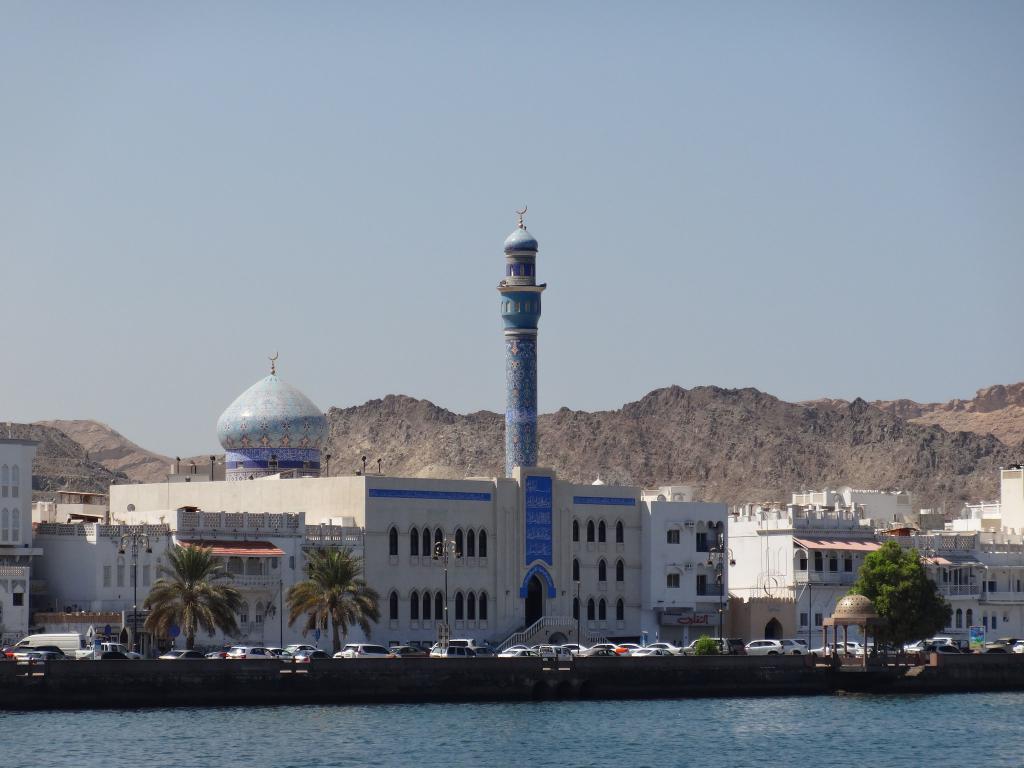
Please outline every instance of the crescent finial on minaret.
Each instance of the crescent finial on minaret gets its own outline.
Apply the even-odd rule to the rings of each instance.
[[[279,356],[279,354],[276,350],[274,355],[268,358],[271,363],[271,375],[276,375],[276,362]]]
[[[525,229],[523,218],[528,209],[528,205],[524,205],[523,210],[516,210],[516,214],[518,215],[518,228]]]

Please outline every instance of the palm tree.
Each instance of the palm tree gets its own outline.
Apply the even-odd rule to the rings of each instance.
[[[211,634],[217,629],[226,634],[235,634],[238,630],[235,616],[242,603],[241,593],[233,586],[221,582],[232,577],[214,557],[211,549],[193,546],[185,547],[177,545],[168,550],[169,567],[161,566],[159,573],[170,578],[158,578],[144,602],[144,607],[151,610],[145,621],[145,628],[156,636],[167,636],[172,625],[177,625],[186,638],[186,649],[193,649],[195,637],[200,628]]]
[[[370,621],[377,622],[380,617],[377,592],[368,586],[361,577],[362,559],[353,555],[349,548],[334,549],[315,549],[308,552],[308,579],[292,586],[286,595],[289,608],[289,626],[293,625],[299,618],[305,616],[304,634],[313,629],[327,630],[329,623],[332,633],[333,652],[337,653],[340,648],[339,632],[346,635],[351,625],[358,625],[368,638],[371,630]]]

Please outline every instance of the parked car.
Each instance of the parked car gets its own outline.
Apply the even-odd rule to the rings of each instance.
[[[345,645],[342,650],[335,654],[333,658],[338,659],[342,658],[346,659],[397,658],[397,655],[380,645],[370,644],[358,643]]]
[[[809,655],[816,657],[826,657],[831,655],[835,652],[841,655],[844,653],[844,647],[842,643],[834,644],[831,643],[826,646],[821,646],[808,651]],[[860,644],[854,641],[848,641],[846,644],[846,650],[851,656],[856,655]]]
[[[428,651],[415,646],[405,645],[401,645],[399,646],[391,646],[388,650],[401,658],[422,658],[428,656]]]
[[[549,660],[572,660],[572,654],[561,646],[551,645],[542,645],[537,648],[537,653],[541,658]]]
[[[99,660],[129,660],[128,654],[120,651],[104,651],[99,655]]]
[[[668,642],[657,642],[645,646],[645,648],[652,649],[657,649],[666,651],[670,655],[682,655],[683,648]]]
[[[989,654],[1007,654],[1012,652],[1005,645],[998,643],[991,643],[985,645],[980,651],[980,653]]]
[[[306,644],[288,644],[284,650],[294,655],[300,651],[313,651],[320,650],[317,646]]]
[[[568,651],[572,656],[576,656],[583,651],[587,650],[587,647],[574,643],[568,643],[561,646],[564,650]]]
[[[794,639],[784,639],[779,641],[781,644],[783,649],[783,653],[789,655],[804,655],[807,653],[808,649],[805,642]]]
[[[187,660],[204,659],[205,657],[200,651],[194,650],[173,649],[158,657],[161,660]]]
[[[628,656],[637,658],[644,657],[664,657],[673,656],[674,654],[667,650],[662,648],[658,648],[647,646],[634,651]]]
[[[614,653],[617,647],[617,644],[611,643],[597,643],[589,648],[588,650],[605,649],[610,650]]]
[[[313,650],[300,650],[293,655],[290,661],[294,663],[309,663],[313,660],[329,659],[332,657],[326,652],[319,649]]]
[[[231,648],[228,652],[226,658],[234,660],[261,659],[271,659],[275,658],[266,647],[238,645]]]
[[[752,641],[745,646],[746,655],[781,655],[785,653],[784,647],[781,641],[777,640],[769,640],[765,639]]]
[[[511,648],[498,654],[498,658],[520,658],[529,657],[538,658],[539,656],[538,652],[528,648],[522,647],[518,647],[516,648]]]
[[[951,643],[949,644],[941,644],[929,647],[928,651],[942,654],[961,654],[961,652],[957,646]]]
[[[56,654],[62,658],[68,658],[60,647],[52,645],[43,645],[34,647],[16,647],[14,654],[14,658],[18,661],[25,661],[30,659],[30,654],[35,653]]]
[[[448,643],[448,647],[464,647],[472,649],[477,657],[491,656],[495,655],[494,651],[488,645],[478,643],[472,639],[451,639]]]
[[[205,654],[204,658],[211,659],[223,659],[227,658],[227,651],[213,651]]]
[[[56,661],[62,661],[68,658],[64,653],[59,650],[45,650],[33,649],[24,655],[24,661],[30,663],[42,663]]]
[[[614,648],[608,648],[603,644],[596,646],[594,646],[580,653],[579,657],[583,658],[600,657],[610,657],[619,658],[620,656],[615,650]]]
[[[476,658],[476,652],[471,648],[460,646],[450,646],[442,647],[435,646],[430,653],[430,658],[443,658],[447,659],[458,658]]]
[[[617,645],[615,648],[616,653],[622,656],[629,655],[636,650],[640,649],[642,646],[635,643],[623,643]]]

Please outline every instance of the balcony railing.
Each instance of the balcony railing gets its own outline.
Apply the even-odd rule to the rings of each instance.
[[[939,587],[939,592],[945,596],[954,597],[966,596],[964,597],[976,596],[980,594],[980,585],[950,585],[946,584]]]
[[[697,596],[707,596],[720,597],[723,593],[722,585],[707,585],[705,586],[698,586],[696,592]]]
[[[238,588],[248,588],[277,589],[281,582],[280,576],[260,575],[238,575],[234,575],[229,584]]]
[[[801,571],[799,570],[795,572],[795,582],[798,584],[844,585],[845,586],[852,585],[856,579],[856,573],[843,571]]]

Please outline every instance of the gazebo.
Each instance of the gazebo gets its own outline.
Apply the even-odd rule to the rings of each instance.
[[[833,627],[833,646],[838,644],[838,628],[843,627],[843,650],[845,655],[849,655],[849,650],[847,645],[849,625],[861,628],[864,641],[863,667],[867,668],[868,650],[868,639],[869,631],[875,633],[883,621],[877,613],[871,600],[862,595],[847,595],[838,602],[832,616],[823,620],[823,647],[828,647],[829,627]]]

